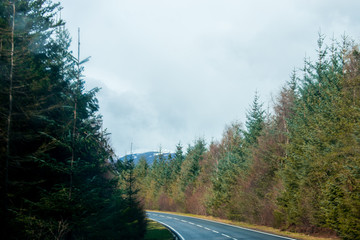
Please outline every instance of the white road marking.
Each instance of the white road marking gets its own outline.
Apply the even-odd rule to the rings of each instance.
[[[231,237],[225,234],[220,234],[223,236],[228,237],[226,238],[231,238]]]
[[[198,219],[210,222],[214,222],[215,223],[229,226],[244,230],[245,230],[262,234],[270,236],[272,236],[284,239],[291,240],[296,240],[296,239],[279,235],[263,232],[247,228],[234,225],[224,223],[211,220],[210,220],[199,218],[187,216],[185,217],[191,218]]]
[[[241,229],[245,230],[259,233],[271,236],[273,236],[289,240],[296,240],[292,238],[291,238],[268,233],[250,229],[237,226],[229,224],[218,222],[210,220],[193,217],[189,217],[192,218],[203,220],[220,224],[230,226]],[[197,224],[184,220],[173,217],[163,216],[165,215],[156,214],[152,213],[153,216],[157,216],[166,218],[171,219],[173,219],[184,222],[184,223],[188,223],[192,225],[195,225],[201,228],[203,228],[209,231],[211,231],[215,233],[220,234],[225,237],[234,240],[239,240],[222,233],[219,233],[219,232]],[[178,234],[182,240],[184,240],[184,238],[175,230],[169,226],[159,221],[158,222],[164,225],[172,230]]]
[[[170,229],[174,232],[179,236],[181,240],[185,240],[185,238],[178,232],[176,230],[170,226],[164,223],[154,219],[151,219],[155,221],[156,221]]]

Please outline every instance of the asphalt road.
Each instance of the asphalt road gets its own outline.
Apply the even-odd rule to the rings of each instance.
[[[160,213],[147,211],[147,216],[151,219],[156,221],[166,226],[178,234],[181,240],[200,240],[204,239],[209,240],[294,240],[294,239],[261,232],[252,230],[217,222],[190,217],[180,216],[180,215]]]

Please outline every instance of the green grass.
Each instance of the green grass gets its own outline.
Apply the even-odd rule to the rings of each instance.
[[[171,233],[167,228],[160,224],[154,221],[148,219],[147,231],[145,235],[145,240],[172,240],[174,239],[172,234]]]

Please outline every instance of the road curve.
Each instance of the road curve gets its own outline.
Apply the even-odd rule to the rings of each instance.
[[[188,217],[174,214],[162,213],[147,211],[147,216],[151,219],[160,223],[166,226],[179,235],[181,240],[200,240],[204,239],[209,240],[294,240],[296,239],[270,234],[261,232],[254,230],[247,229],[240,227],[217,222],[192,217]]]

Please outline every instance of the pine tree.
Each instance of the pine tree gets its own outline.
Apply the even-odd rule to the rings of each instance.
[[[346,179],[354,179],[355,173],[347,169],[353,169],[356,165],[352,158],[357,154],[353,150],[358,145],[355,141],[357,129],[353,124],[358,113],[356,109],[348,110],[352,105],[348,98],[351,94],[344,94],[347,76],[343,73],[356,74],[352,71],[346,71],[346,62],[344,58],[344,49],[338,50],[332,44],[331,48],[324,46],[324,38],[320,35],[318,43],[318,59],[316,63],[306,62],[305,72],[298,89],[299,96],[295,100],[293,116],[288,120],[289,132],[289,143],[282,173],[285,189],[279,203],[285,213],[287,224],[291,224],[304,227],[313,228],[325,227],[335,230],[345,239],[355,239],[359,237],[358,232],[349,229],[357,229],[358,220],[355,215],[349,214],[358,202],[353,191],[356,182],[346,183]],[[330,48],[331,55],[326,54]]]
[[[202,159],[203,155],[204,154],[206,150],[205,146],[206,146],[205,140],[203,139],[198,139],[197,141],[196,139],[194,146],[189,145],[186,156],[182,164],[179,177],[180,183],[180,187],[181,191],[185,191],[186,187],[191,183],[193,183],[198,175],[200,170],[200,166],[199,163]]]
[[[257,142],[257,137],[260,136],[262,130],[264,126],[265,116],[265,112],[262,108],[263,104],[259,102],[259,96],[257,91],[255,95],[251,108],[248,112],[246,116],[247,117],[245,125],[246,127],[246,132],[244,133],[246,142],[250,145],[256,144]]]
[[[136,178],[141,182],[143,180],[144,180],[148,173],[149,169],[149,165],[145,157],[143,156],[141,157],[140,157],[139,161],[135,166],[135,170]]]
[[[248,166],[245,156],[245,152],[244,145],[245,143],[241,126],[239,123],[234,123],[225,129],[220,146],[220,151],[221,153],[218,159],[216,167],[211,179],[212,185],[212,196],[208,203],[208,205],[212,214],[233,219],[239,214],[235,209],[239,203],[234,198],[234,193],[238,191],[238,179],[244,177]]]
[[[110,179],[111,163],[114,154],[108,143],[108,134],[102,130],[102,119],[98,114],[98,104],[95,95],[98,90],[84,91],[83,82],[74,86],[74,81],[82,70],[76,67],[76,61],[68,49],[70,42],[69,35],[63,26],[63,22],[53,19],[60,6],[49,1],[27,1],[20,0],[12,2],[16,7],[15,15],[7,1],[0,1],[0,60],[1,88],[0,93],[1,129],[10,129],[9,134],[0,132],[2,146],[0,152],[1,159],[8,159],[8,164],[1,163],[1,195],[4,196],[1,211],[1,219],[6,222],[0,226],[5,240],[10,236],[14,239],[76,239],[80,238],[93,239],[112,239],[121,231],[125,238],[131,235],[133,239],[141,238],[145,224],[143,210],[137,206],[129,207],[124,198],[118,198],[120,194],[115,181]],[[113,224],[111,228],[107,227],[119,216],[123,217],[118,224]],[[76,95],[76,122],[73,116],[75,94]],[[131,216],[137,216],[134,224],[128,225],[135,220],[126,214],[131,211]],[[69,185],[69,178],[71,173],[72,179]],[[72,135],[73,125],[76,131]],[[141,231],[132,232],[135,228]],[[10,24],[14,19],[14,27]],[[12,104],[12,111],[8,114]]]
[[[185,157],[184,157],[181,143],[178,143],[176,146],[176,151],[174,156],[170,161],[170,172],[171,170],[170,177],[173,182],[177,177],[180,172],[182,163],[183,163]]]

